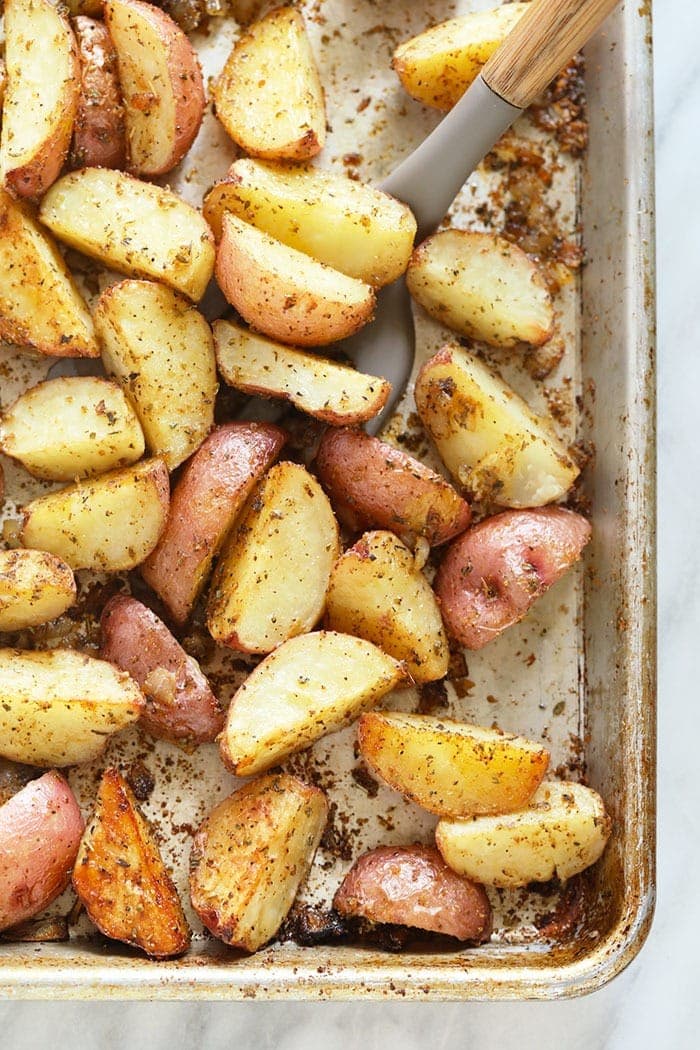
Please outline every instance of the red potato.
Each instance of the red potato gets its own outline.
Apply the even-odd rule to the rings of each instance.
[[[435,847],[416,844],[408,846],[379,847],[358,858],[335,894],[333,907],[345,916],[361,916],[375,923],[397,924],[451,936],[463,941],[483,942],[490,937],[492,920],[490,903],[482,886],[456,874],[445,863]]]
[[[271,424],[261,423],[233,422],[217,428],[203,443],[185,467],[171,498],[170,509],[165,529],[154,551],[140,567],[143,578],[163,600],[175,621],[180,625],[186,621],[209,576],[213,562],[235,520],[258,481],[277,457],[286,440],[285,431]]]
[[[591,534],[590,524],[579,514],[560,507],[548,507],[528,510],[507,511],[486,519],[467,531],[448,549],[437,574],[434,586],[447,630],[456,640],[469,649],[479,649],[524,617],[533,603],[577,561]]]
[[[30,782],[0,807],[0,931],[34,916],[62,893],[68,884],[84,827],[83,819],[73,793],[64,778],[53,770]]]
[[[102,643],[101,658],[124,670],[139,684],[146,699],[140,722],[155,736],[176,742],[184,741],[196,744],[213,741],[224,726],[224,716],[207,679],[195,659],[187,654],[160,619],[149,609],[134,598],[118,594],[104,608],[101,619]]]
[[[123,101],[118,81],[116,52],[107,28],[103,23],[82,15],[73,18],[73,27],[78,47],[81,71],[81,85],[70,156],[70,164],[75,168],[92,166],[123,168],[126,163],[127,149]]]
[[[337,515],[346,527],[356,531],[379,527],[391,530],[410,546],[418,536],[425,537],[431,546],[444,543],[466,529],[471,519],[470,507],[445,479],[411,456],[358,429],[327,430],[320,443],[315,465],[320,480],[330,497]]]

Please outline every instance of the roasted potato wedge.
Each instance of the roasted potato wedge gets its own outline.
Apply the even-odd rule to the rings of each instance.
[[[80,67],[76,43],[67,14],[50,0],[4,0],[5,55],[7,81],[0,138],[0,170],[5,188],[15,197],[39,198],[59,175],[69,149],[80,91]]]
[[[141,575],[163,600],[175,621],[180,624],[185,622],[208,579],[212,564],[233,524],[259,480],[278,455],[286,439],[285,432],[272,424],[235,422],[221,426],[212,432],[185,467],[172,494],[166,526],[155,549],[141,566]]]
[[[57,247],[50,236],[36,221],[26,205],[14,201],[0,189],[0,332],[0,337],[21,346],[30,346],[46,355],[64,357],[99,357],[99,352],[91,316]]]
[[[322,631],[289,640],[260,663],[237,691],[228,712],[226,725],[219,739],[223,763],[238,776],[254,775],[271,767],[289,755],[305,748],[324,735],[348,724],[402,681],[402,666],[369,642],[334,632]]]
[[[330,629],[366,639],[403,663],[414,681],[420,683],[433,681],[446,676],[449,663],[449,649],[436,598],[426,578],[416,565],[411,551],[391,532],[375,531],[364,534],[357,543],[340,557],[332,570],[326,601],[326,619]]]
[[[593,864],[602,854],[611,831],[611,822],[600,795],[582,784],[547,781],[539,787],[526,809],[499,816],[474,816],[468,819],[441,819],[436,828],[436,844],[447,864],[458,873],[485,884],[501,887],[524,886],[532,882],[546,882],[555,877],[565,880]]]
[[[0,631],[15,631],[46,623],[60,616],[76,602],[76,584],[72,570],[60,559],[44,551],[16,549],[0,551]]]
[[[478,75],[484,65],[527,9],[527,3],[510,3],[485,11],[473,12],[438,24],[399,45],[394,53],[392,65],[405,89],[412,97],[425,104],[441,110],[449,110]]]
[[[378,414],[384,406],[391,390],[391,383],[381,378],[367,375],[352,368],[318,356],[313,353],[305,353],[267,339],[228,321],[216,321],[213,326],[217,365],[221,374],[228,384],[247,393],[286,400],[308,414],[332,425],[345,425],[365,422]]]
[[[306,166],[277,165],[242,157],[233,163],[225,178],[214,185],[204,199],[204,215],[218,240],[221,236],[223,215],[229,212],[286,244],[347,275],[377,287],[393,282],[406,270],[416,234],[416,221],[409,208],[403,203],[373,187],[350,180],[346,176]]]
[[[580,472],[565,447],[554,434],[549,421],[535,415],[524,401],[481,361],[455,345],[448,345],[424,364],[416,380],[415,399],[420,418],[434,441],[445,464],[456,479],[480,500],[508,507],[536,507],[562,499]]]
[[[118,76],[116,52],[109,31],[104,24],[82,14],[72,20],[80,58],[81,84],[70,155],[70,164],[74,168],[95,166],[99,167],[122,168],[126,166],[127,152],[126,130],[123,101]]]
[[[207,612],[207,626],[215,641],[245,652],[268,653],[288,639],[311,630],[322,616],[331,569],[340,552],[338,528],[329,500],[316,480],[299,464],[282,462],[271,469],[254,492],[243,515],[231,534],[221,555],[211,586]]]
[[[196,301],[201,298],[212,275],[215,255],[213,235],[197,210],[169,190],[137,179],[120,171],[91,167],[65,175],[54,184],[41,202],[39,218],[61,240],[79,251],[128,276],[150,278],[160,281]]]
[[[73,569],[88,568],[98,571],[117,571],[130,569],[140,564],[155,546],[164,527],[168,512],[169,486],[167,469],[161,459],[144,460],[132,467],[110,472],[97,478],[83,481],[36,499],[24,507],[21,537],[24,546],[46,550],[64,559]]]
[[[410,546],[414,545],[417,537],[424,537],[431,546],[444,543],[464,530],[470,524],[471,514],[469,506],[445,479],[406,453],[357,429],[327,430],[320,443],[314,467],[340,519],[350,530],[359,531],[374,526],[391,530]]]
[[[82,838],[73,874],[73,886],[89,917],[102,933],[109,937],[139,948],[153,958],[167,958],[180,955],[189,948],[191,936],[176,889],[162,859],[155,835],[139,809],[131,789],[115,768],[108,768],[103,774],[98,791],[94,812]]]
[[[170,289],[151,281],[126,280],[103,291],[94,312],[94,322],[102,347],[102,359],[106,372],[120,383],[136,410],[151,454],[162,457],[170,471],[178,466],[198,448],[213,426],[215,397],[218,388],[212,332],[204,317],[185,299]]]
[[[302,16],[294,7],[278,7],[249,27],[236,43],[213,90],[216,114],[231,138],[248,154],[269,159],[304,160],[314,156],[324,147],[326,127],[324,94]]]
[[[141,692],[129,676],[105,662],[72,650],[23,651],[16,649],[0,649],[0,687],[3,693],[0,708],[0,755],[11,760],[41,767],[63,767],[93,760],[101,753],[109,737],[140,717],[144,702]]]
[[[227,212],[223,217],[223,231],[216,255],[216,277],[224,295],[246,321],[264,334],[281,342],[305,346],[320,346],[351,336],[372,318],[376,296],[369,285],[334,270],[260,231]]]
[[[277,932],[310,868],[328,817],[328,801],[323,791],[287,774],[263,776],[245,785],[214,808],[195,835],[191,857],[190,893],[194,909],[206,927],[217,937],[229,945],[253,952],[268,942]]]
[[[26,391],[7,409],[0,420],[0,450],[17,460],[35,477],[57,481],[69,481],[79,477],[95,475],[133,463],[143,455],[145,445],[143,433],[136,414],[120,388],[114,383],[93,376],[65,376],[40,383]]]
[[[559,507],[547,507],[531,510],[507,511],[484,520],[470,529],[450,546],[440,566],[434,585],[448,632],[467,649],[480,649],[525,616],[533,603],[567,572],[579,558],[591,534],[590,524],[578,513]]]
[[[381,711],[362,715],[358,727],[358,741],[362,755],[371,768],[389,785],[425,809],[442,816],[503,813],[525,807],[544,778],[549,762],[549,752],[541,744],[519,736],[434,716]]]
[[[105,0],[104,17],[117,54],[120,83],[124,99],[130,170],[140,176],[151,177],[166,173],[176,166],[189,149],[200,127],[206,103],[201,70],[197,56],[187,36],[166,12],[140,0]]]
[[[333,908],[344,916],[360,916],[375,923],[396,924],[451,936],[463,941],[483,942],[489,938],[491,931],[491,906],[483,887],[457,875],[445,863],[437,850],[429,846],[416,844],[407,846],[377,847],[357,859],[334,895]]]
[[[0,807],[0,931],[34,916],[54,900],[68,885],[84,826],[80,810],[68,783],[54,770],[31,781]]]
[[[155,736],[177,742],[196,744],[213,741],[224,726],[224,717],[208,681],[196,660],[185,652],[162,621],[147,607],[132,597],[118,595],[110,599],[103,610],[100,623],[102,639],[100,657],[131,675],[140,687],[147,701],[140,720],[144,727]]]

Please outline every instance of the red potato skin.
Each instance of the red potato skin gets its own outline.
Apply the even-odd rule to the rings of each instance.
[[[434,847],[416,844],[409,846],[379,847],[361,856],[349,871],[335,895],[333,903],[334,909],[346,916],[361,916],[376,923],[397,924],[454,937],[462,941],[483,942],[489,938],[492,927],[492,916],[490,903],[483,887],[453,872]]]
[[[81,88],[73,135],[70,159],[71,166],[75,168],[93,166],[124,168],[126,164],[127,149],[123,101],[118,81],[116,53],[107,28],[104,24],[80,14],[72,20],[78,46],[81,69]]]
[[[180,625],[185,622],[206,581],[214,557],[219,551],[228,531],[259,479],[278,456],[287,438],[286,432],[271,423],[228,423],[214,430],[188,462],[172,494],[166,527],[155,549],[140,567],[143,578],[163,600],[175,621]]]
[[[392,531],[408,545],[412,545],[417,535],[425,537],[431,546],[443,544],[466,529],[471,521],[471,508],[445,479],[411,456],[359,430],[349,429],[327,430],[321,441],[315,463],[317,474],[343,524],[352,531],[364,531],[371,528],[384,528]]]
[[[437,573],[434,586],[448,633],[467,649],[480,649],[525,616],[534,601],[563,576],[579,558],[591,535],[591,526],[581,515],[560,507],[507,511],[488,518],[468,530],[450,546]]]
[[[104,608],[101,619],[102,643],[100,657],[127,672],[140,686],[146,699],[146,705],[141,716],[141,723],[155,736],[176,742],[202,743],[212,742],[223,728],[224,715],[206,677],[195,659],[186,653],[159,618],[149,609],[134,598],[118,595],[111,599]]]
[[[30,782],[0,807],[0,931],[34,916],[61,894],[68,884],[84,827],[84,821],[74,796],[65,779],[53,770]]]

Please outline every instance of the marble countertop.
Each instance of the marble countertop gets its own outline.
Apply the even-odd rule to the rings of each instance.
[[[697,392],[700,388],[700,356],[691,346],[681,365],[680,354],[700,323],[700,209],[697,204],[700,139],[697,120],[700,109],[700,6],[693,0],[666,0],[655,9],[658,245],[657,258],[660,334],[659,377],[660,639],[658,897],[656,916],[649,939],[638,958],[612,984],[584,999],[551,1003],[459,1004],[240,1004],[0,1003],[0,1045],[15,1050],[29,1050],[50,1041],[59,1046],[78,1044],[82,1049],[127,1046],[166,1050],[199,1045],[206,1048],[259,1046],[288,1050],[333,1046],[366,1050],[397,1045],[406,1050],[430,1045],[433,1050],[452,1045],[498,1046],[500,1050],[537,1046],[539,1050],[643,1049],[661,1044],[679,1050],[697,1046],[697,938],[700,933],[700,897],[687,873],[700,868],[700,794],[697,775],[697,742],[700,738],[700,705],[689,687],[697,660],[700,602],[693,585],[700,580],[700,559],[692,553],[700,510],[700,490],[696,466],[688,479],[685,472],[696,459]]]

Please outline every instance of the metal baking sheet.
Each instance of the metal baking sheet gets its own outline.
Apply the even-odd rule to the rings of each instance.
[[[557,151],[552,138],[525,117],[514,131],[539,151],[552,177],[545,199],[554,208],[559,231],[576,243],[582,228],[586,264],[557,295],[557,341],[564,353],[550,375],[536,380],[522,352],[493,358],[506,379],[534,405],[554,411],[562,437],[593,451],[579,496],[590,506],[595,534],[584,564],[544,597],[521,625],[451,669],[445,713],[545,740],[552,751],[552,766],[562,777],[584,777],[603,794],[616,828],[602,860],[567,901],[553,893],[491,892],[496,930],[489,945],[465,950],[424,949],[398,955],[350,946],[302,948],[289,941],[246,957],[205,936],[194,916],[195,941],[187,957],[158,964],[98,936],[85,919],[73,929],[70,942],[59,944],[0,944],[0,995],[31,998],[389,998],[442,999],[551,998],[591,991],[623,968],[641,946],[652,917],[654,894],[655,623],[654,618],[654,309],[650,14],[645,5],[626,3],[585,51],[590,145],[582,161]],[[377,182],[440,118],[404,96],[388,64],[394,45],[429,24],[461,12],[490,6],[489,0],[432,1],[418,5],[401,0],[307,0],[302,5],[327,94],[329,137],[320,163]],[[287,765],[326,788],[334,805],[332,828],[320,850],[301,900],[327,904],[354,856],[376,844],[428,840],[435,820],[387,789],[362,786],[352,728],[327,738]],[[156,783],[143,809],[157,826],[184,902],[191,832],[214,804],[236,787],[211,745],[190,754],[133,730],[114,739],[101,761],[72,771],[70,778],[86,814],[105,765],[143,763]],[[168,183],[196,204],[233,159],[234,149],[209,113],[195,147]],[[504,175],[493,168],[476,173],[457,201],[451,219],[455,225],[498,225]],[[93,608],[105,580],[80,573],[85,616],[80,622],[65,617],[47,632],[35,632],[26,644],[96,646]],[[0,401],[4,405],[45,374],[52,363],[1,346]],[[195,630],[189,640],[225,699],[247,671],[243,663],[206,645]],[[207,75],[220,69],[237,31],[234,20],[216,19],[194,37]],[[8,540],[18,506],[46,487],[3,458],[9,498],[4,510]],[[415,423],[409,392],[386,436],[436,464]],[[448,334],[416,309],[419,362],[439,347]],[[415,710],[421,698],[410,689],[387,697],[383,705]],[[113,277],[87,273],[86,294],[92,295]],[[72,903],[67,893],[50,911],[64,915]]]

